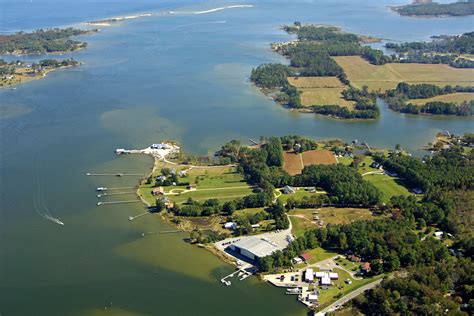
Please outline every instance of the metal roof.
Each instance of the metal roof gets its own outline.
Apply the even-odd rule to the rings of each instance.
[[[248,251],[258,257],[262,257],[270,255],[277,250],[277,245],[273,242],[267,238],[261,237],[251,236],[234,243],[234,246],[244,249]]]

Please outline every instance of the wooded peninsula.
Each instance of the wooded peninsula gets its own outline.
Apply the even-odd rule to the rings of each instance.
[[[421,84],[435,86],[437,93],[417,94],[417,99],[426,99],[439,95],[450,95],[440,100],[427,100],[426,105],[416,101],[411,103],[410,111],[400,106],[390,106],[392,110],[415,114],[472,115],[474,111],[472,94],[463,94],[461,98],[459,93],[472,92],[474,88],[474,62],[472,58],[474,51],[474,32],[466,33],[459,36],[442,36],[434,37],[432,42],[418,42],[397,44],[387,43],[386,47],[395,53],[386,56],[382,51],[364,45],[369,37],[342,32],[339,28],[330,26],[302,25],[299,21],[290,26],[283,26],[286,32],[297,35],[297,39],[289,42],[271,44],[272,48],[289,59],[289,65],[277,64],[263,64],[252,70],[250,78],[265,93],[271,96],[276,102],[301,112],[322,114],[344,119],[375,119],[381,114],[377,104],[377,98],[386,98],[391,95],[385,92],[396,88],[401,83],[417,86]],[[410,63],[414,67],[405,67]]]
[[[467,0],[465,1],[458,1],[456,2],[443,4],[435,2],[429,1],[414,1],[414,3],[402,6],[395,6],[389,7],[394,11],[402,15],[408,16],[423,17],[457,16],[465,16],[474,14],[474,0]]]
[[[59,29],[58,28],[44,30],[42,29],[30,33],[24,32],[20,32],[8,35],[0,35],[0,55],[26,55],[33,54],[56,53],[64,53],[78,50],[86,47],[87,43],[71,39],[71,37],[99,31],[97,30],[84,30],[72,28]]]

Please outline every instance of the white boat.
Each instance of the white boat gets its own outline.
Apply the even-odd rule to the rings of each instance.
[[[108,189],[105,187],[99,187],[95,190],[98,191],[105,191]]]

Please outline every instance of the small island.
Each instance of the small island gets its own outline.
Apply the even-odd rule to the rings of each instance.
[[[97,30],[83,30],[71,28],[62,29],[56,28],[45,30],[41,29],[30,33],[24,32],[20,32],[8,35],[0,35],[0,55],[21,55],[40,54],[65,53],[75,51],[86,47],[87,43],[70,39],[71,37],[99,31]]]
[[[474,67],[473,54],[474,32],[467,33],[457,36],[435,36],[431,42],[386,43],[385,47],[394,51],[393,55],[386,55],[381,51],[363,45],[378,39],[343,32],[338,28],[330,26],[304,25],[296,21],[292,26],[285,26],[284,30],[291,34],[296,34],[297,39],[288,42],[272,44],[272,49],[288,58],[290,65],[276,64],[264,64],[253,69],[250,78],[264,93],[289,109],[305,113],[313,113],[325,115],[340,119],[375,119],[381,114],[377,104],[377,98],[386,99],[392,110],[411,114],[456,115],[462,116],[473,115]],[[400,91],[410,85],[416,92],[405,95]],[[431,90],[419,94],[420,89]]]
[[[154,170],[141,184],[138,191],[152,213],[157,213],[181,230],[190,232],[187,241],[209,250],[237,268],[220,280],[226,287],[244,280],[252,274],[294,296],[311,310],[323,313],[334,311],[360,294],[347,309],[366,314],[398,313],[403,310],[429,310],[433,315],[438,311],[467,309],[462,305],[471,298],[465,286],[470,280],[459,276],[472,265],[469,258],[472,254],[470,208],[468,201],[472,195],[473,171],[472,165],[474,140],[473,135],[455,136],[448,133],[438,136],[444,143],[430,147],[431,154],[421,158],[413,157],[399,145],[390,150],[373,148],[366,143],[355,140],[349,143],[336,140],[318,141],[297,136],[263,137],[248,146],[236,140],[223,145],[214,157],[186,156],[170,143],[151,145],[155,149],[136,152],[151,154],[156,158]],[[446,286],[440,289],[439,283],[425,278],[432,273],[436,280],[443,279]],[[119,149],[117,153],[122,154],[135,152]],[[383,304],[385,297],[391,297],[388,304]]]
[[[35,63],[29,63],[22,61],[17,61],[7,62],[0,58],[0,88],[10,87],[30,81],[42,78],[46,76],[46,74],[52,71],[68,67],[72,67],[80,65],[80,63],[73,59],[58,60],[52,59],[45,59]]]
[[[418,17],[433,17],[456,16],[466,16],[474,14],[474,0],[459,1],[445,4],[435,2],[431,0],[414,0],[412,4],[401,6],[391,6],[390,8],[394,11],[401,15],[407,16]]]

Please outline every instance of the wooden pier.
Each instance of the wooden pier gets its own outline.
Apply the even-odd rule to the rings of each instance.
[[[128,200],[124,201],[115,201],[103,202],[99,202],[98,201],[97,206],[99,206],[114,204],[119,204],[132,203],[143,202],[140,200]]]
[[[115,176],[119,177],[128,176],[141,176],[143,177],[147,175],[141,174],[134,174],[124,173],[118,172],[120,173],[87,173],[84,175],[89,176]]]

